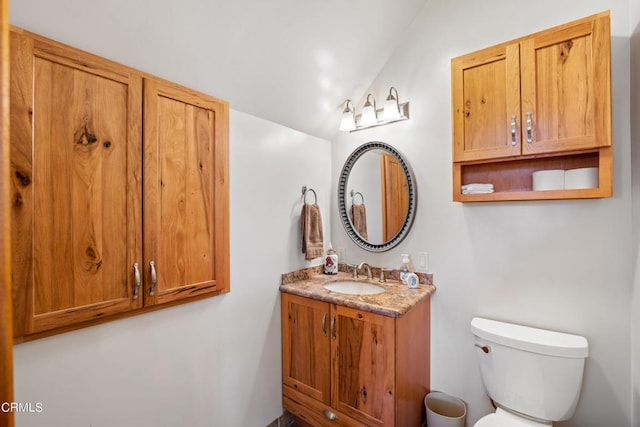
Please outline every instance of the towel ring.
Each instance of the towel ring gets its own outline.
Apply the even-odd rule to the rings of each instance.
[[[314,189],[310,188],[308,190],[306,186],[303,186],[302,188],[303,200],[305,204],[307,203],[306,201],[307,193],[309,192],[313,192],[314,196],[314,203],[317,203],[317,195]]]
[[[353,190],[351,190],[350,193],[352,200],[352,204],[356,205],[355,201],[355,197],[359,195],[361,198],[361,203],[359,204],[365,204],[363,194],[360,192],[356,192]]]

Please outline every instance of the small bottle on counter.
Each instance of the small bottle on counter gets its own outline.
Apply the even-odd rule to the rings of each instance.
[[[330,246],[325,257],[324,268],[324,274],[328,274],[333,275],[338,273],[338,256],[335,250],[334,251],[331,245]]]
[[[408,275],[414,271],[409,254],[402,254],[402,263],[400,269],[400,278],[402,282],[406,284],[407,282]]]

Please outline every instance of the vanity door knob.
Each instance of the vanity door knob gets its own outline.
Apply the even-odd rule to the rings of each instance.
[[[323,412],[323,415],[329,420],[333,421],[338,419],[338,416],[333,412],[327,409],[326,408]]]

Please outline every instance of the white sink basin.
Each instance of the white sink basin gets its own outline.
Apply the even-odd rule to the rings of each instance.
[[[331,291],[339,293],[355,295],[372,295],[381,293],[386,290],[382,287],[377,285],[364,282],[348,281],[337,281],[324,285],[324,288]]]

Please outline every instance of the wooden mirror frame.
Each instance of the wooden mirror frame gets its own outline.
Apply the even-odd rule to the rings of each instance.
[[[377,141],[371,141],[360,146],[348,157],[340,173],[337,192],[339,213],[342,223],[348,236],[360,247],[371,252],[382,252],[390,250],[396,246],[406,237],[412,226],[415,218],[417,203],[417,190],[416,181],[412,170],[409,164],[401,153],[391,146],[385,143]],[[346,189],[349,176],[356,162],[361,156],[370,151],[377,149],[381,150],[395,158],[403,170],[407,179],[408,199],[408,205],[406,217],[400,229],[393,238],[380,244],[372,243],[362,238],[356,231],[349,217],[346,202],[347,191]]]

